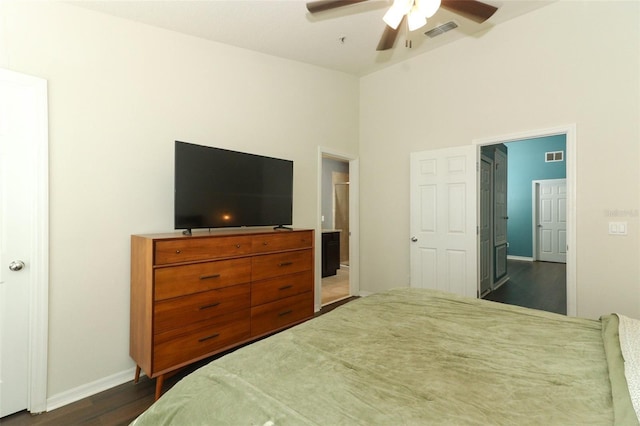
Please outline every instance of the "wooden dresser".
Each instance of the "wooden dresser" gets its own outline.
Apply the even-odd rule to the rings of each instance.
[[[198,233],[188,236],[177,234],[132,235],[131,240],[131,289],[130,354],[136,363],[136,383],[142,370],[151,378],[156,378],[156,399],[160,396],[165,375],[194,362],[301,322],[313,316],[314,298],[314,230],[274,231],[270,230],[226,230]]]

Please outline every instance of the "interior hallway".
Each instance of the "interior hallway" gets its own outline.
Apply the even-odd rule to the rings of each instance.
[[[562,263],[521,261],[517,260],[507,260],[507,268],[510,280],[497,289],[487,294],[484,299],[557,313],[566,315],[567,311],[566,280],[566,264]]]

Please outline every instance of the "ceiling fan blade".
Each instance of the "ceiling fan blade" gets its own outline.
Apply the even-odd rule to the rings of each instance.
[[[441,0],[441,7],[445,8],[462,16],[470,19],[478,23],[483,23],[493,15],[498,9],[497,7],[475,0]]]
[[[310,2],[305,5],[310,13],[315,13],[333,9],[358,3],[367,0],[320,0],[316,1]]]
[[[391,26],[386,25],[383,33],[376,49],[378,51],[384,51],[393,48],[399,32],[399,30],[402,26],[405,20],[404,16],[395,31]]]

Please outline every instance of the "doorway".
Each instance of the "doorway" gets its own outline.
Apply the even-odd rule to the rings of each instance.
[[[509,160],[508,193],[507,267],[509,271],[509,278],[504,284],[504,288],[494,288],[488,293],[484,293],[483,297],[487,299],[565,314],[570,312],[570,304],[575,303],[575,292],[571,298],[568,276],[576,265],[552,265],[547,263],[551,257],[539,256],[540,236],[543,236],[544,250],[555,252],[554,262],[565,262],[567,251],[567,220],[573,219],[567,212],[567,193],[569,173],[564,153],[569,150],[567,133],[545,135],[543,134],[520,139],[504,140]],[[543,198],[545,224],[541,223],[539,196],[542,181],[551,183],[542,185],[546,194]],[[557,154],[562,152],[561,161],[548,162],[549,153]],[[495,145],[483,145],[480,149],[484,150]]]
[[[473,140],[472,145],[451,147],[435,150],[410,153],[410,285],[414,287],[438,289],[472,297],[478,297],[480,288],[479,225],[478,217],[480,208],[478,183],[480,151],[481,146],[513,142],[555,135],[564,135],[566,142],[567,220],[566,224],[567,254],[565,281],[567,315],[576,316],[576,226],[575,193],[576,128],[575,123],[556,127]],[[525,195],[531,199],[530,183]]]
[[[322,184],[321,219],[322,226],[321,231],[322,235],[321,242],[321,305],[325,306],[347,298],[351,296],[349,281],[350,272],[349,265],[349,231],[350,209],[349,202],[350,178],[349,161],[325,155],[322,159]]]
[[[479,249],[480,257],[480,280],[478,294],[482,297],[496,289],[509,280],[507,260],[508,240],[507,232],[508,204],[507,184],[508,180],[508,148],[503,144],[481,146],[480,172],[479,181],[480,185],[479,194],[480,245]]]

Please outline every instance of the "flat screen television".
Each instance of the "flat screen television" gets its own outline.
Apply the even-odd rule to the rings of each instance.
[[[186,234],[197,228],[245,227],[266,226],[283,227],[292,223],[293,169],[293,161],[269,157],[176,141],[175,146],[175,176],[174,219],[175,229],[184,229]]]

